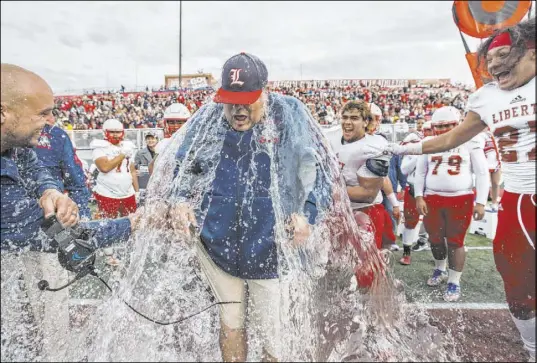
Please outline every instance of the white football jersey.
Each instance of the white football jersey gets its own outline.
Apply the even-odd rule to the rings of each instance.
[[[343,143],[342,132],[341,127],[323,130],[326,137],[339,160],[340,166],[347,186],[355,186],[359,185],[358,176],[367,176],[366,171],[366,162],[369,158],[378,157],[389,160],[389,157],[383,156],[379,156],[379,151],[382,146],[387,144],[387,140],[383,137],[379,135],[371,135],[367,134],[360,140],[350,143]],[[353,209],[360,209],[370,205],[371,203],[350,202]],[[382,195],[380,191],[372,204],[382,204]]]
[[[472,167],[470,155],[470,151],[475,148],[483,149],[483,139],[478,136],[466,143],[458,147],[448,151],[440,153],[424,155],[426,159],[425,190],[424,196],[432,194],[447,196],[455,196],[469,194],[473,193],[473,184]],[[433,137],[428,137],[423,140],[427,140]]]
[[[482,87],[470,96],[467,105],[467,111],[472,111],[478,114],[483,122],[489,127],[495,139],[498,148],[505,185],[505,190],[513,193],[536,194],[535,170],[536,150],[536,99],[535,78],[534,78],[523,86],[513,90],[500,90],[496,82],[491,82]]]
[[[484,150],[488,165],[488,169],[496,171],[500,169],[500,159],[498,150],[493,136],[490,131],[486,130],[480,134],[484,140]]]
[[[416,164],[418,157],[417,155],[404,155],[402,161],[406,167],[408,164],[408,170],[403,171],[407,176],[407,183],[414,184]],[[412,132],[406,136],[400,144],[403,145],[410,143],[415,143],[419,142],[423,139],[423,135],[419,132]],[[402,165],[403,170],[403,164]]]
[[[130,170],[130,163],[134,163],[134,158],[124,158],[121,165],[106,173],[100,171],[97,177],[95,186],[93,189],[94,192],[105,197],[112,198],[124,198],[129,197],[135,194],[132,177]],[[118,145],[114,145],[104,140],[95,140],[89,145],[93,148],[92,156],[94,161],[102,157],[106,157],[110,160],[119,155],[121,146],[128,147],[135,151],[136,147],[132,142],[125,140]]]

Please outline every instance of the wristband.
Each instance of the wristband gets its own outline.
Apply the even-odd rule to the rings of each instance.
[[[394,192],[393,192],[387,196],[387,198],[392,205],[392,207],[399,207],[399,203]]]

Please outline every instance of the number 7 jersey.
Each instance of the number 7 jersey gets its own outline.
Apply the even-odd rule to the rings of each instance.
[[[470,96],[467,105],[467,111],[472,111],[478,114],[483,122],[489,127],[496,141],[500,157],[505,185],[505,190],[513,193],[526,194],[536,194],[535,170],[536,150],[536,100],[535,77],[526,84],[513,90],[500,90],[496,82],[491,82],[482,87]]]

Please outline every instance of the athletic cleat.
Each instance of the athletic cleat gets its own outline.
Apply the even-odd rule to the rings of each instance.
[[[397,244],[393,243],[395,244],[391,244],[390,249],[390,251],[399,251],[400,249],[400,248]]]
[[[454,302],[459,300],[461,293],[461,291],[460,286],[453,283],[448,283],[446,291],[443,296],[444,300],[447,302]]]
[[[446,271],[442,271],[438,269],[434,269],[432,277],[427,280],[427,285],[432,287],[440,285],[443,282],[447,281],[448,277],[448,275]]]
[[[403,265],[410,265],[411,263],[411,256],[409,255],[403,255],[403,256],[399,261],[400,264]]]
[[[429,250],[430,248],[427,243],[418,242],[412,247],[412,251],[416,252],[425,250]]]

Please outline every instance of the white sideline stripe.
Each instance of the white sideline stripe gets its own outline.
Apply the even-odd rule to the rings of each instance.
[[[468,250],[491,250],[494,248],[491,246],[466,246],[464,247]],[[428,250],[415,251],[411,252],[414,253],[428,251],[430,251],[430,249],[426,249]]]
[[[457,303],[441,302],[439,303],[414,303],[412,304],[427,309],[442,309],[455,310],[459,309],[470,310],[495,310],[508,309],[508,305],[505,303]]]
[[[69,301],[69,305],[77,306],[84,305],[97,306],[101,304],[103,300],[99,299],[76,299],[70,298]]]

